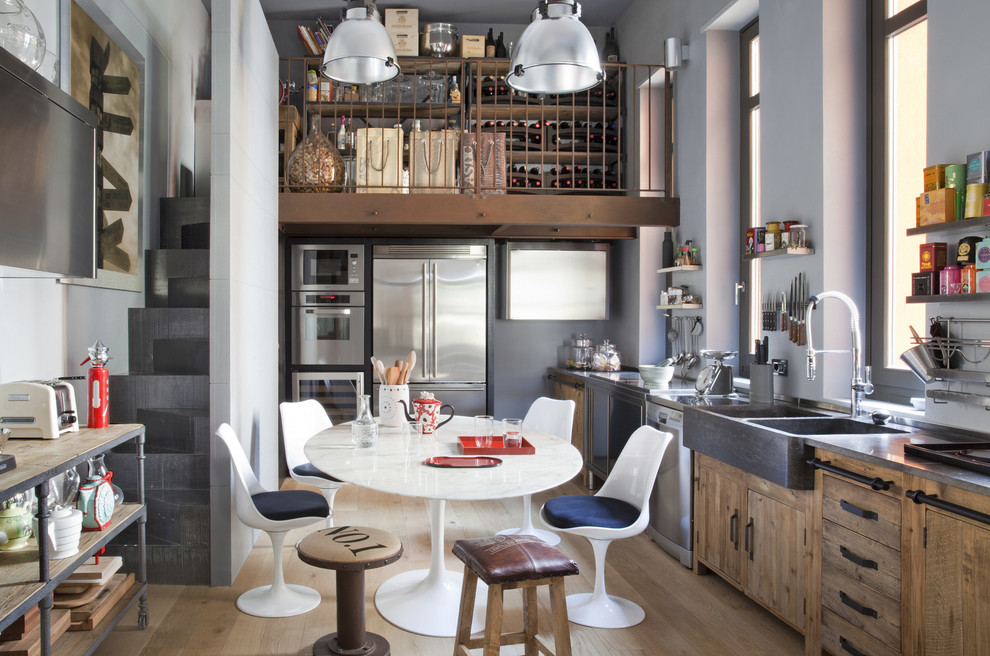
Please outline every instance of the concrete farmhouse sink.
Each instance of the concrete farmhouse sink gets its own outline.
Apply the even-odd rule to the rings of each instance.
[[[686,408],[684,416],[684,443],[687,447],[787,488],[798,489],[813,489],[814,471],[806,462],[813,457],[814,448],[807,444],[807,436],[853,436],[902,433],[906,431],[852,419],[846,416],[837,416],[785,404],[769,405],[703,406]]]

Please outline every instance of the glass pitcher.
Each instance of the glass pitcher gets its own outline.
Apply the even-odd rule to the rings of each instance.
[[[378,434],[378,427],[371,412],[371,408],[370,395],[359,395],[360,405],[357,418],[351,423],[351,429],[352,439],[357,447],[362,448],[370,447],[376,445]]]

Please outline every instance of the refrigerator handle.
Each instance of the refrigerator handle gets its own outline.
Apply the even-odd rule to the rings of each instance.
[[[438,263],[432,262],[432,273],[431,282],[432,286],[431,305],[432,303],[430,320],[431,328],[431,336],[432,364],[433,370],[431,375],[435,378],[438,374],[438,357],[437,348],[438,344],[437,331],[437,298],[438,284],[437,280],[438,274]]]
[[[423,262],[422,289],[422,336],[423,342],[421,349],[423,353],[422,364],[422,376],[424,380],[429,379],[429,352],[428,348],[429,342],[429,318],[428,307],[430,294],[429,293],[429,267],[428,262]]]

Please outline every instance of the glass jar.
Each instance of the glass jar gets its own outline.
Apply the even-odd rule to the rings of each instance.
[[[343,160],[337,149],[320,131],[320,114],[315,114],[310,117],[310,125],[307,135],[291,154],[287,163],[286,176],[291,191],[300,192],[342,192],[344,183],[345,169]]]
[[[795,224],[790,226],[789,233],[789,248],[796,249],[802,249],[807,247],[807,230],[808,226],[803,224]]]
[[[351,431],[352,439],[355,445],[360,448],[367,448],[375,445],[378,437],[378,427],[371,413],[371,408],[370,395],[359,395],[359,411],[357,417],[351,424]]]
[[[46,43],[44,33],[37,19],[31,11],[22,0],[0,0],[0,45],[34,70],[38,69],[45,57],[46,51]]]

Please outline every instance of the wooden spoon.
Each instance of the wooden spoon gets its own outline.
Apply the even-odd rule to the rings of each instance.
[[[371,356],[370,361],[372,365],[373,370],[378,377],[380,383],[384,383],[381,373],[379,371],[378,367],[379,361],[373,356]]]
[[[416,352],[414,351],[410,351],[407,361],[409,365],[407,372],[406,379],[407,383],[410,376],[415,367],[417,359]]]

